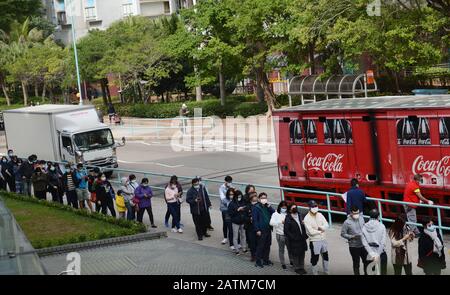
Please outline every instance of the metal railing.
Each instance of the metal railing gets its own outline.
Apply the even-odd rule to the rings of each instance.
[[[307,193],[308,194],[325,196],[326,205],[318,210],[325,213],[328,215],[328,221],[331,227],[333,222],[332,215],[334,214],[346,216],[346,212],[334,210],[331,205],[331,201],[338,200],[343,200],[343,194],[321,191],[276,186],[257,184],[250,184],[257,188],[279,191],[280,200],[285,200],[285,192]],[[380,213],[379,220],[383,222],[394,222],[393,219],[383,217],[382,204],[401,205],[399,206],[410,205],[420,207],[429,208],[437,210],[437,225],[442,236],[443,231],[450,231],[450,227],[443,224],[441,210],[450,210],[450,206],[436,205],[421,204],[392,200],[373,198],[369,197],[366,199],[375,202]],[[150,185],[151,189],[164,190],[169,179],[173,174],[149,172],[150,171],[135,170],[116,168],[113,169],[107,168],[117,173],[117,180],[111,180],[112,183],[120,184],[121,176],[127,176],[130,174],[140,175],[152,179],[148,176],[161,177],[165,177],[166,182],[159,183],[155,185]],[[210,184],[217,184],[221,185],[224,181],[214,179],[202,178],[202,182],[206,187]],[[240,188],[243,192],[246,186],[251,183],[233,182],[233,186]],[[176,175],[179,180],[191,180],[195,177],[191,176]],[[407,222],[407,224],[414,225],[422,227],[422,224]],[[219,197],[219,194],[209,193],[209,188],[208,191],[209,195],[215,197]],[[300,208],[305,209],[309,209],[307,206],[297,206]],[[102,167],[95,167],[91,166],[90,168],[99,168],[102,172]]]

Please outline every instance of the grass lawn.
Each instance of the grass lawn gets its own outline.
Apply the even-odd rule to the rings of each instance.
[[[78,215],[71,212],[34,203],[26,202],[10,198],[4,198],[4,202],[13,214],[27,237],[35,248],[39,248],[79,242],[104,238],[111,236],[121,236],[131,234],[130,229],[114,224],[84,216]]]

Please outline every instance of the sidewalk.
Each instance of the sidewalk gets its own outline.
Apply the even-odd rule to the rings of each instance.
[[[219,202],[217,198],[212,197],[213,208],[211,212],[212,225],[215,230],[208,233],[212,234],[210,238],[204,238],[203,241],[198,241],[195,234],[195,230],[189,209],[189,205],[185,203],[182,204],[181,216],[181,223],[184,224],[184,234],[173,233],[168,229],[168,237],[179,240],[193,243],[219,249],[225,253],[232,253],[228,245],[221,245],[220,243],[223,238],[221,213],[219,209]],[[327,232],[327,238],[329,247],[330,267],[330,273],[336,275],[353,275],[351,257],[349,253],[347,242],[340,236],[341,225],[337,223],[333,223],[333,227]],[[152,199],[155,222],[159,229],[164,226],[164,217],[166,210],[166,204],[160,196],[162,194],[156,194],[159,196]],[[413,274],[422,275],[423,271],[417,267],[417,240],[411,244],[410,253],[412,253],[413,269]],[[275,234],[273,233],[270,259],[277,263],[275,267],[280,267],[278,255],[278,246],[275,238]],[[450,254],[448,250],[450,246],[450,238],[447,234],[445,238],[447,269],[443,271],[443,274],[450,275]],[[391,261],[391,254],[389,240],[387,238],[388,274],[393,274],[393,267]],[[311,274],[310,263],[310,252],[308,251],[305,260],[306,270]],[[255,264],[249,261],[250,255],[242,255],[237,258],[251,265]],[[144,223],[149,224],[148,216],[145,214]],[[289,261],[286,253],[286,261]],[[255,267],[255,272],[259,271]],[[322,262],[319,262],[320,267]]]

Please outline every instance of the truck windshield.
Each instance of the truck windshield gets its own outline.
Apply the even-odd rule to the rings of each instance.
[[[86,151],[96,149],[105,148],[113,145],[114,143],[113,135],[109,129],[101,129],[103,130],[98,130],[81,133],[74,135],[74,140],[75,144],[80,151]]]

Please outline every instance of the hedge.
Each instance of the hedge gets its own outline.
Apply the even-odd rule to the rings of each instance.
[[[219,99],[211,97],[207,97],[203,100],[199,102],[195,101],[185,101],[165,103],[151,103],[145,104],[141,103],[133,104],[128,104],[114,103],[115,109],[121,116],[145,118],[171,118],[179,116],[179,111],[182,103],[186,103],[190,112],[188,116],[193,117],[195,108],[202,108],[202,116],[217,116],[223,118],[229,116],[241,116],[246,117],[254,115],[263,114],[267,111],[267,106],[265,102],[261,103],[255,102],[255,97],[250,95],[246,96],[233,96],[227,97],[225,106],[222,106]],[[95,104],[102,107],[104,113],[106,114],[107,108],[103,105],[101,100],[96,100]]]
[[[49,202],[45,200],[40,200],[32,197],[20,195],[11,192],[1,191],[0,196],[12,199],[19,201],[31,203],[69,212],[79,216],[81,216],[112,224],[118,226],[117,229],[101,232],[94,234],[82,234],[76,235],[66,238],[57,238],[50,240],[38,240],[32,241],[32,244],[35,249],[58,246],[68,244],[84,242],[116,237],[130,235],[147,232],[147,228],[144,224],[124,219],[117,219],[113,217],[98,213],[84,210],[75,209],[69,206],[54,202]]]

